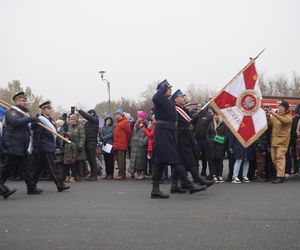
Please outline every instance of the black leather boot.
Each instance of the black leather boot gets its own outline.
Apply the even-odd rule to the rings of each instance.
[[[2,195],[4,199],[6,199],[11,195],[17,191],[17,189],[10,190],[8,187],[2,184],[0,184],[0,195]]]
[[[2,193],[3,198],[6,199],[11,195],[15,193],[17,190],[18,189],[14,189],[10,190],[8,189],[6,192]]]
[[[169,195],[167,195],[160,191],[159,186],[159,181],[154,181],[153,179],[153,186],[151,194],[151,198],[154,199],[168,199],[169,197]]]
[[[37,195],[43,192],[43,189],[39,189],[36,187],[32,188],[28,188],[27,190],[27,194],[30,195]]]
[[[194,183],[189,181],[185,181],[184,185],[187,190],[188,190],[190,194],[194,194],[193,193],[202,191],[206,190],[206,186],[199,186]]]
[[[70,189],[70,186],[67,186],[63,183],[61,183],[61,184],[57,186],[58,193],[59,192],[60,192]]]
[[[285,182],[284,181],[284,177],[276,177],[272,182],[273,184],[277,184]]]
[[[199,184],[205,186],[209,187],[213,185],[214,183],[214,181],[207,180],[200,178],[199,179]]]
[[[186,193],[187,191],[183,189],[178,185],[178,181],[177,180],[173,180],[175,181],[172,181],[170,192],[170,193],[174,194],[175,193],[180,193],[178,194]]]

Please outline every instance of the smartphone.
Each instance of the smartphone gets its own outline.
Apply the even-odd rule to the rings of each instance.
[[[75,106],[71,106],[71,114],[74,114],[75,112]]]

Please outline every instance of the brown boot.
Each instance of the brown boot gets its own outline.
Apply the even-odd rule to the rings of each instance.
[[[138,178],[138,180],[144,180],[145,178],[145,173],[143,172],[141,172]]]
[[[117,175],[119,176],[115,177],[116,180],[125,180],[126,178],[126,176],[121,175]]]
[[[70,177],[68,182],[71,183],[75,183],[76,182],[75,177]]]
[[[97,181],[97,176],[91,175],[90,177],[89,175],[88,181]]]
[[[101,178],[104,180],[109,178],[107,177],[109,176],[105,176]]]
[[[135,180],[139,180],[141,173],[139,172],[138,171],[135,177]]]
[[[108,175],[107,178],[107,180],[112,180],[113,178],[113,176],[112,175]]]

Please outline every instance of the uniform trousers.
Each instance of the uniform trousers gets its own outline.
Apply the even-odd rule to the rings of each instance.
[[[34,177],[37,183],[38,177],[39,179],[40,174],[45,168],[49,170],[50,175],[54,181],[57,187],[62,187],[63,185],[62,169],[58,169],[56,164],[55,161],[55,153],[53,152],[49,152],[45,153],[40,153],[40,164],[38,164],[37,163],[36,168],[34,171]]]
[[[21,168],[22,170],[27,188],[31,190],[36,188],[36,180],[35,180],[33,175],[34,169],[31,164],[30,161],[29,157],[26,155],[23,156],[13,155],[10,154],[8,157],[8,163],[3,167],[2,172],[2,176],[3,182],[4,184],[9,177],[11,172],[11,169],[17,168]]]

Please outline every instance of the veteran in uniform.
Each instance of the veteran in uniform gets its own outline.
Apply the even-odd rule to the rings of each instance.
[[[278,107],[278,114],[273,110],[267,113],[268,119],[268,123],[272,126],[271,143],[271,158],[277,172],[277,177],[271,182],[275,184],[284,182],[285,171],[285,167],[286,163],[285,157],[288,147],[290,140],[290,132],[292,123],[292,119],[291,115],[289,111],[289,103],[283,100]]]
[[[203,188],[196,185],[194,183],[187,179],[187,174],[184,168],[181,164],[177,149],[176,120],[176,112],[174,102],[168,98],[172,95],[172,87],[166,79],[162,82],[157,85],[157,91],[152,100],[154,105],[154,111],[156,119],[156,127],[154,135],[154,144],[153,157],[154,161],[153,170],[153,186],[151,194],[151,198],[169,198],[169,195],[164,194],[159,188],[159,183],[161,174],[164,166],[167,165],[171,165],[176,174],[182,181],[186,186],[190,193],[198,192],[203,190]]]
[[[47,167],[50,171],[49,172],[57,187],[57,191],[61,192],[70,188],[69,186],[65,186],[62,175],[62,169],[58,169],[55,163],[55,155],[56,145],[59,145],[60,142],[58,137],[49,131],[44,128],[40,126],[34,125],[33,130],[33,148],[38,151],[36,152],[39,156],[40,162],[36,165],[36,169],[34,171],[34,176],[36,183],[38,180],[38,178],[43,168]],[[52,110],[51,101],[47,101],[39,105],[40,111],[41,109],[41,114],[38,118],[40,122],[52,130],[57,132],[56,128],[55,123],[51,117]]]
[[[28,150],[29,148],[31,132],[30,123],[38,122],[38,118],[30,116],[28,109],[26,108],[27,104],[27,98],[24,92],[20,92],[12,97],[16,105],[8,110],[5,116],[5,125],[3,133],[3,145],[6,149],[8,153],[8,164],[4,166],[2,173],[2,177],[4,184],[10,174],[11,169],[15,167],[15,165],[19,165],[22,169],[27,187],[27,194],[39,194],[44,190],[36,188],[36,182],[33,176],[33,169],[30,163]],[[25,116],[18,111],[25,112],[29,116]]]
[[[195,145],[196,141],[194,137],[193,130],[193,120],[198,118],[199,113],[191,114],[188,109],[183,106],[186,104],[185,96],[180,89],[176,90],[170,99],[175,103],[175,107],[177,115],[177,139],[178,137],[177,145],[179,157],[181,162],[185,169],[191,173],[193,179],[196,183],[201,185],[203,189],[213,184],[213,182],[211,181],[202,180],[199,175],[198,167],[199,167],[196,148]],[[178,182],[175,176],[172,180],[171,193],[182,193],[182,189],[178,186]]]

